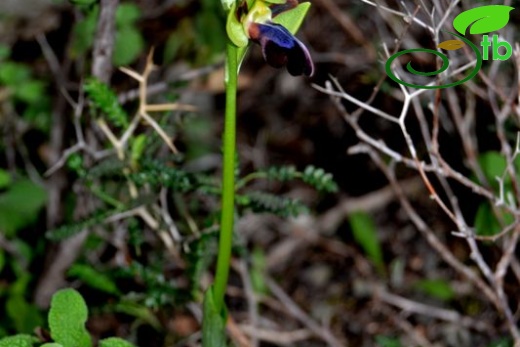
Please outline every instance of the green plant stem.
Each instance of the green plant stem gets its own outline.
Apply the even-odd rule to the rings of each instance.
[[[232,245],[234,214],[235,182],[235,158],[236,136],[236,99],[238,72],[237,49],[232,43],[228,43],[227,47],[226,68],[226,98],[225,113],[223,161],[222,205],[219,246],[216,275],[214,289],[214,297],[216,309],[221,312],[224,306],[224,298],[228,279]]]
[[[256,179],[268,178],[267,177],[267,173],[263,172],[254,172],[247,175],[243,178],[239,180],[236,184],[235,190],[237,191],[245,186],[250,182]]]
[[[106,203],[111,205],[116,208],[119,209],[123,210],[125,206],[124,204],[120,202],[116,199],[112,197],[108,194],[98,187],[93,186],[95,187],[90,187],[92,193],[100,199]]]

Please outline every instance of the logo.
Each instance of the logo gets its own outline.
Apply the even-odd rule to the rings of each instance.
[[[453,26],[458,33],[441,30],[457,38],[439,43],[437,47],[448,51],[461,49],[467,44],[475,54],[476,58],[476,63],[470,74],[463,79],[455,82],[444,85],[418,85],[404,81],[395,75],[391,68],[393,61],[397,58],[403,55],[416,52],[422,52],[434,54],[442,60],[442,65],[438,70],[430,72],[422,72],[417,70],[412,67],[411,62],[407,62],[406,69],[409,73],[421,76],[435,76],[447,70],[449,66],[449,61],[447,56],[439,51],[423,48],[409,49],[398,52],[390,57],[385,64],[385,69],[389,77],[396,82],[409,87],[423,89],[438,89],[452,87],[462,84],[476,76],[482,65],[483,60],[488,60],[490,55],[489,50],[491,47],[491,58],[494,60],[506,60],[510,58],[512,54],[512,47],[508,42],[500,41],[497,34],[487,35],[504,27],[509,21],[509,14],[513,7],[502,5],[490,5],[474,8],[460,13],[453,21]],[[478,47],[465,37],[469,27],[469,34],[484,35],[480,44],[482,48],[482,55]],[[499,48],[503,48],[502,53]]]

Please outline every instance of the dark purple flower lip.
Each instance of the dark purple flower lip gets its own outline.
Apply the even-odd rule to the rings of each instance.
[[[249,37],[254,41],[261,45],[264,58],[268,64],[274,67],[279,68],[286,64],[289,73],[294,76],[302,75],[312,76],[314,71],[314,66],[309,52],[305,45],[295,37],[283,26],[275,23],[252,23],[249,27]]]

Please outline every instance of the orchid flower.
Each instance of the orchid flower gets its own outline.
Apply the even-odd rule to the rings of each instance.
[[[233,43],[239,47],[246,47],[250,41],[257,43],[262,47],[263,56],[267,63],[276,68],[286,65],[288,72],[294,76],[302,75],[313,76],[314,66],[309,52],[305,45],[293,35],[299,27],[310,6],[309,2],[299,4],[297,0],[245,0],[240,4],[232,3],[228,16],[227,29],[228,35]]]

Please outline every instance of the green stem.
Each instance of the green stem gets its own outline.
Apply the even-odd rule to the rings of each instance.
[[[236,122],[236,99],[238,72],[237,49],[232,43],[228,43],[227,47],[226,68],[226,98],[225,113],[223,161],[222,205],[221,220],[221,224],[216,275],[214,289],[214,298],[217,311],[221,312],[224,306],[224,299],[229,273],[233,233],[235,189],[234,188],[235,172]]]
[[[236,184],[235,190],[237,191],[245,186],[250,182],[256,179],[266,178],[267,176],[268,175],[264,172],[254,172],[247,175],[243,178],[239,180]]]
[[[125,206],[124,204],[120,202],[116,199],[112,197],[101,189],[97,187],[90,187],[92,193],[97,197],[106,203],[111,205],[116,208],[119,209],[123,210]]]

